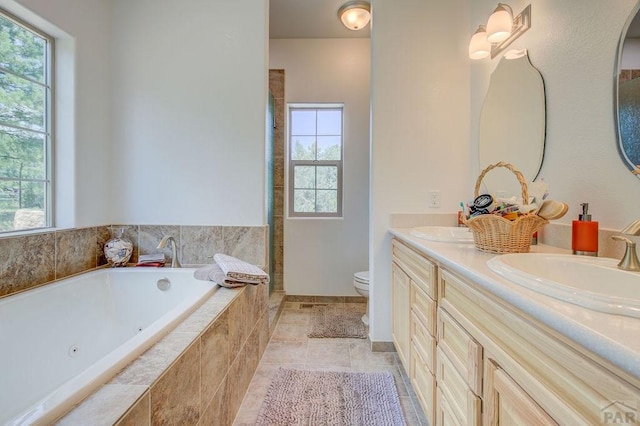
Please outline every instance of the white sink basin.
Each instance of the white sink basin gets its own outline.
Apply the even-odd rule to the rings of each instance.
[[[617,268],[618,259],[596,258],[571,255],[525,253],[523,254],[509,254],[497,256],[486,262],[489,268],[506,279],[540,293],[597,311],[608,313],[640,318],[640,273],[621,270]]]
[[[411,235],[427,240],[441,242],[464,243],[473,243],[473,236],[470,230],[465,227],[455,227],[433,226],[425,226],[421,227],[412,228]]]

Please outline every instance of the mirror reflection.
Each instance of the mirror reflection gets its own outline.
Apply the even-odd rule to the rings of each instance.
[[[617,104],[619,137],[618,148],[623,161],[629,169],[634,170],[640,163],[640,36],[640,12],[631,17],[627,30],[621,37],[621,48],[618,74],[617,78],[618,88]]]
[[[498,161],[506,161],[515,166],[530,183],[537,177],[543,161],[545,134],[545,97],[542,77],[537,69],[531,64],[526,50],[507,52],[491,75],[490,84],[481,111],[479,135],[479,158],[481,170]],[[483,179],[486,191],[503,196],[520,195],[522,189],[509,170],[503,169],[495,169]]]

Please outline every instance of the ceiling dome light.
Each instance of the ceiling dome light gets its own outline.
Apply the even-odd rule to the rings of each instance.
[[[482,59],[489,56],[491,50],[491,46],[487,38],[486,29],[484,25],[480,25],[476,31],[471,38],[469,45],[469,57],[472,59]]]
[[[511,34],[513,25],[513,15],[512,10],[507,4],[499,3],[497,7],[489,18],[486,28],[487,38],[490,43],[499,43],[509,38]]]
[[[342,5],[338,11],[338,16],[343,24],[350,30],[359,30],[365,27],[370,22],[370,4],[365,1],[351,1]]]

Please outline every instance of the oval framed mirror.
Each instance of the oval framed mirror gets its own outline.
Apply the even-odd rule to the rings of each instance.
[[[541,74],[531,63],[526,50],[507,52],[491,75],[489,87],[481,110],[478,149],[481,170],[499,161],[509,162],[521,172],[527,181],[531,182],[537,177],[543,162],[545,140],[546,120],[544,83]],[[502,196],[521,195],[521,187],[508,170],[495,169],[483,179],[487,192]]]
[[[617,146],[622,160],[626,167],[634,172],[640,164],[640,11],[640,1],[634,8],[623,29],[619,42],[615,78],[614,110],[617,122]],[[640,178],[640,174],[635,175]]]

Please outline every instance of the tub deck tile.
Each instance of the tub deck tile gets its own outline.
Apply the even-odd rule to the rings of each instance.
[[[141,385],[130,385],[108,384],[103,386],[96,392],[83,401],[82,404],[59,420],[56,424],[58,426],[86,426],[89,418],[93,426],[111,426],[121,417],[122,413],[135,403],[145,392],[149,387]]]
[[[160,376],[183,351],[198,337],[198,333],[181,333],[173,332],[166,336],[138,358],[132,363],[123,369],[110,383],[115,384],[144,385],[149,386],[155,382]]]

